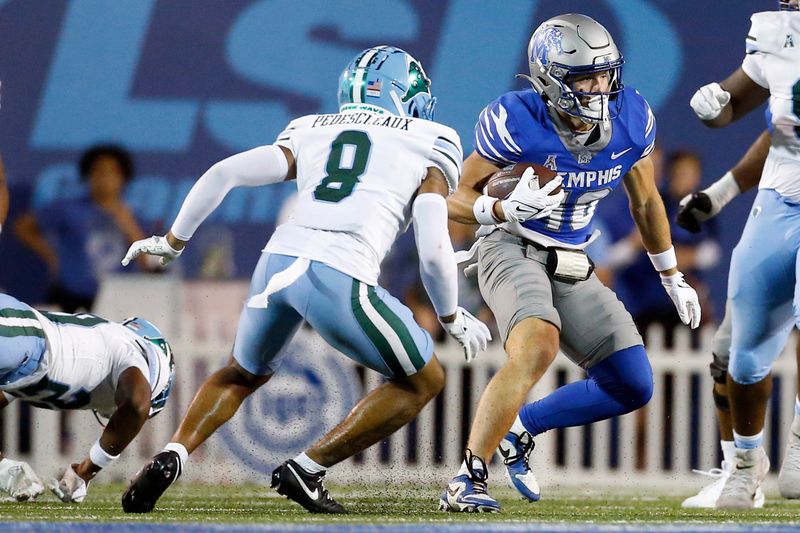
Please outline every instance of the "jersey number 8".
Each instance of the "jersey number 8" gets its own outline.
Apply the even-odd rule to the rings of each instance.
[[[368,134],[362,131],[348,130],[339,134],[331,145],[331,151],[326,166],[326,176],[314,190],[313,195],[315,200],[334,203],[339,202],[353,193],[356,184],[360,182],[359,177],[365,172],[372,144]]]

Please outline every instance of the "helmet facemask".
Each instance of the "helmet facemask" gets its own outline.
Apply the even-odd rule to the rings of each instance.
[[[574,86],[574,78],[581,78],[584,74],[577,74],[573,69],[562,82],[567,89],[562,95],[561,102],[568,101],[570,106],[566,109],[560,108],[563,112],[576,117],[588,123],[599,123],[606,122],[615,118],[619,115],[619,107],[617,97],[623,88],[620,81],[621,75],[621,66],[599,70],[592,70],[589,75],[605,72],[609,74],[608,91],[577,91]]]
[[[800,11],[800,1],[796,0],[779,0],[779,9],[782,11]]]

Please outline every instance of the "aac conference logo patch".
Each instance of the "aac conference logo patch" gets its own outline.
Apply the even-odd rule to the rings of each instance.
[[[286,349],[281,366],[273,378],[246,400],[234,417],[219,430],[222,440],[235,458],[253,471],[268,474],[279,464],[307,448],[343,419],[361,396],[360,383],[353,363],[328,345],[315,333],[309,330],[300,330]]]

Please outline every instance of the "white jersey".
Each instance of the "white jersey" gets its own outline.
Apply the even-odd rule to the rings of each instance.
[[[292,214],[286,222],[278,227],[266,247],[266,252],[296,256],[322,262],[369,285],[376,285],[381,262],[398,236],[408,228],[412,201],[430,166],[440,169],[446,178],[451,191],[455,189],[460,175],[463,155],[458,134],[449,127],[427,120],[396,116],[364,107],[335,114],[309,115],[292,121],[278,137],[276,144],[291,150],[296,160],[298,197]]]
[[[110,322],[90,314],[71,314],[40,312],[32,309],[46,340],[46,350],[37,369],[31,374],[0,388],[8,400],[19,399],[40,407],[52,409],[95,409],[101,416],[108,417],[116,410],[115,395],[117,383],[121,374],[131,367],[138,368],[152,385],[158,376],[151,376],[150,368],[159,368],[158,364],[149,364],[148,360],[157,357],[153,346],[121,324]]]
[[[746,40],[746,55],[742,65],[743,70],[754,82],[770,91],[769,106],[767,116],[771,133],[771,146],[758,189],[771,189],[800,203],[800,12],[774,12],[754,13],[751,18],[751,28]]]

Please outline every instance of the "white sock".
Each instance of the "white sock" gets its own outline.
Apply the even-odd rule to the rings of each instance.
[[[469,475],[469,470],[466,461],[462,461],[461,467],[460,468],[457,474],[458,476],[463,475]]]
[[[181,470],[183,470],[189,458],[189,454],[186,448],[182,444],[174,442],[169,442],[164,448],[165,451],[173,451],[177,453],[179,457],[181,465]]]
[[[734,431],[734,440],[737,451],[745,451],[761,447],[763,445],[764,431],[763,430],[753,436],[746,436],[740,435]]]
[[[293,460],[302,468],[309,473],[314,474],[325,471],[326,467],[323,466],[314,461],[304,452],[303,452],[296,456]]]
[[[797,397],[796,395],[795,410],[795,414],[796,416],[800,416],[800,397]]]
[[[735,455],[735,445],[734,441],[729,441],[721,440],[720,442],[723,455],[723,459],[727,466],[731,468],[734,463]]]
[[[511,432],[517,435],[521,435],[523,433],[529,431],[525,427],[519,416],[516,416],[515,420],[510,429],[510,433]]]

